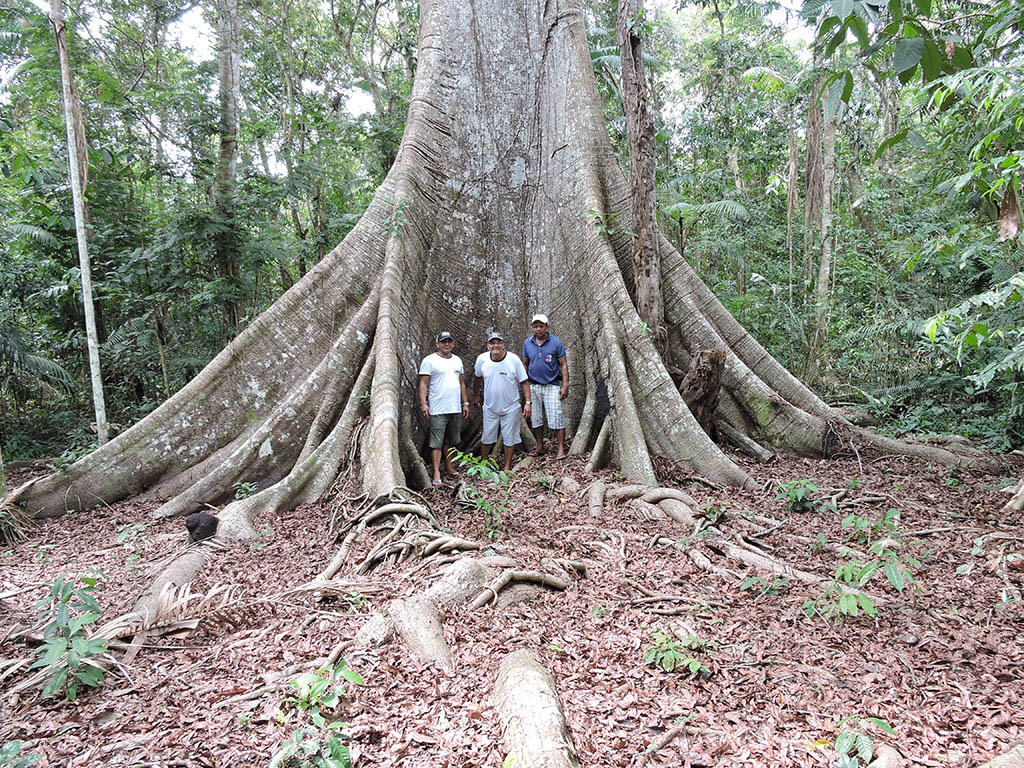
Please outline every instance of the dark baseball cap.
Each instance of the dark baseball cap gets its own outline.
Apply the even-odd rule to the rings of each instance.
[[[436,342],[441,342],[447,340],[454,340],[450,332],[444,331],[445,332],[438,333],[436,337]]]
[[[487,337],[487,341],[497,340],[504,341],[504,336],[500,332],[496,331],[490,331]]]

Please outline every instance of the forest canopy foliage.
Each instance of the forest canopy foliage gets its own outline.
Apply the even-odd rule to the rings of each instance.
[[[1024,419],[1020,206],[1024,10],[1015,2],[808,0],[799,15],[773,2],[649,3],[642,22],[656,131],[658,213],[662,229],[738,319],[788,369],[805,374],[833,401],[863,404],[893,433],[959,431],[1001,450],[1020,445]],[[408,0],[273,4],[257,1],[241,7],[241,90],[235,214],[226,221],[213,199],[220,141],[216,54],[196,36],[216,36],[217,5],[90,0],[67,10],[69,48],[89,146],[88,201],[101,353],[110,421],[125,429],[190,380],[237,331],[224,307],[235,307],[243,327],[314,266],[357,222],[396,157],[416,66],[417,6]],[[26,0],[8,0],[0,11],[0,438],[5,460],[81,453],[93,447],[77,255],[53,33],[42,10]],[[627,146],[615,32],[616,3],[594,0],[588,12],[588,38],[613,145],[625,166]],[[216,268],[227,230],[237,270]],[[832,218],[826,228],[813,208],[824,200]]]

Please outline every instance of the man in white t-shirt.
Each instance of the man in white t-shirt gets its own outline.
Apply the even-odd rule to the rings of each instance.
[[[514,447],[521,442],[520,429],[520,391],[525,402],[525,416],[530,419],[531,401],[527,373],[520,359],[515,355],[507,354],[504,338],[500,333],[491,331],[487,343],[488,351],[479,355],[475,363],[474,391],[476,405],[482,405],[483,429],[481,440],[481,458],[486,461],[497,440],[499,429],[504,443],[504,471],[510,471]],[[483,398],[481,398],[481,384],[483,389]]]
[[[455,474],[451,461],[451,450],[461,442],[461,431],[463,419],[468,417],[468,395],[464,380],[464,370],[462,360],[453,354],[454,341],[450,333],[446,331],[438,334],[435,339],[437,351],[423,359],[419,369],[418,395],[422,415],[429,420],[429,445],[431,453],[434,486],[441,486],[440,463],[443,452],[448,473]]]

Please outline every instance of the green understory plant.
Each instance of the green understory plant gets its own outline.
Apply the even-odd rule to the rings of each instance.
[[[51,584],[50,596],[36,604],[42,618],[50,619],[43,631],[44,644],[35,651],[40,657],[30,668],[43,668],[47,680],[40,697],[45,698],[63,690],[67,700],[75,701],[81,688],[96,688],[104,681],[104,671],[96,659],[107,651],[107,640],[89,637],[84,629],[98,620],[102,611],[92,593],[100,577],[82,577],[83,587],[76,588],[74,582],[60,576]]]
[[[878,522],[873,522],[855,513],[849,513],[842,519],[842,529],[851,531],[849,538],[854,539],[866,544],[881,535],[895,534],[900,525],[901,515],[899,509],[889,508]]]
[[[836,725],[841,729],[835,741],[834,746],[838,756],[836,768],[857,768],[868,765],[873,759],[875,750],[874,741],[867,731],[871,725],[892,736],[896,736],[894,731],[882,718],[860,715],[851,715],[839,721]]]
[[[710,669],[702,661],[691,654],[687,655],[684,651],[701,652],[712,652],[717,646],[717,642],[704,640],[695,635],[679,638],[668,632],[656,629],[653,634],[653,642],[645,651],[643,659],[646,664],[659,667],[668,672],[686,670],[689,675],[696,677],[710,677]]]
[[[487,494],[471,482],[465,482],[461,493],[472,507],[483,513],[488,538],[493,541],[502,533],[502,521],[510,512],[513,505],[511,497],[511,479],[508,473],[500,469],[498,463],[492,458],[484,460],[470,454],[453,450],[452,455],[460,468],[464,468],[468,477],[476,478],[493,489],[493,493]]]
[[[804,478],[777,484],[777,491],[776,499],[785,502],[792,513],[822,512],[832,508],[831,502],[820,500],[816,497],[820,490],[814,478]]]
[[[17,740],[13,740],[0,745],[0,768],[27,768],[42,759],[42,755],[35,753],[19,756],[24,742]]]
[[[809,618],[818,615],[828,621],[834,620],[838,621],[845,617],[857,617],[861,612],[872,617],[877,616],[877,610],[869,596],[860,590],[865,586],[878,569],[878,563],[874,561],[865,564],[857,561],[852,561],[836,567],[834,580],[825,586],[822,594],[816,598],[805,601],[802,606],[804,612]]]
[[[284,710],[279,710],[278,719],[283,724],[294,718],[301,723],[286,740],[279,744],[269,764],[270,768],[349,768],[351,764],[350,752],[344,743],[346,723],[337,718],[338,711],[345,694],[345,682],[364,686],[364,679],[342,659],[335,666],[300,675],[288,683],[294,693],[283,700]]]
[[[756,592],[755,599],[765,594],[775,595],[779,595],[788,590],[789,578],[784,576],[774,576],[771,580],[762,576],[756,575],[744,580],[740,585],[741,591],[747,591]]]

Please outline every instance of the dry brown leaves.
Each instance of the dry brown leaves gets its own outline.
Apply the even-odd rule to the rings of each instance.
[[[653,756],[648,765],[832,766],[839,719],[856,713],[883,718],[898,736],[885,738],[915,765],[976,766],[1024,735],[1021,685],[1023,610],[1013,597],[1024,576],[1009,556],[1024,551],[1019,525],[991,518],[1004,501],[995,476],[949,478],[945,471],[893,457],[816,462],[798,459],[747,468],[766,488],[756,493],[689,483],[670,467],[660,467],[665,484],[683,487],[703,505],[726,511],[723,532],[754,531],[743,512],[785,523],[759,540],[788,564],[828,577],[840,560],[835,552],[809,547],[820,532],[831,544],[846,540],[839,513],[792,515],[775,497],[774,482],[813,477],[823,489],[849,488],[850,497],[885,497],[856,509],[874,521],[890,506],[900,508],[907,550],[924,562],[915,572],[922,591],[898,593],[878,579],[871,587],[891,599],[876,621],[863,617],[829,625],[800,611],[814,588],[792,583],[780,595],[760,595],[700,571],[678,546],[648,546],[659,534],[699,548],[718,565],[753,576],[669,521],[647,521],[627,502],[609,503],[600,521],[589,517],[582,462],[545,459],[522,472],[504,534],[481,553],[511,556],[522,569],[545,570],[549,557],[585,561],[590,577],[571,580],[566,592],[540,592],[512,606],[471,611],[462,605],[446,611],[444,629],[456,666],[452,675],[421,667],[396,643],[354,654],[346,660],[366,678],[366,687],[352,688],[344,709],[357,766],[499,766],[504,756],[489,695],[498,662],[510,650],[526,645],[552,670],[583,765],[627,766],[681,721],[691,728]],[[285,592],[312,581],[335,552],[327,505],[298,508],[273,520],[257,520],[261,538],[219,552],[191,588],[198,595],[230,583],[233,603],[183,636],[149,638],[128,669],[77,702],[40,701],[31,693],[0,700],[0,742],[21,738],[50,765],[263,766],[287,731],[274,718],[292,668],[308,669],[392,597],[413,593],[429,584],[440,568],[388,564],[373,574],[371,596]],[[16,593],[0,602],[0,659],[30,654],[35,605],[56,574],[105,573],[97,596],[109,616],[129,610],[161,559],[185,543],[181,520],[149,524],[132,535],[130,526],[150,521],[153,503],[128,502],[38,524],[27,541],[0,551],[0,594]],[[718,643],[698,655],[712,673],[704,680],[658,670],[642,662],[656,629]],[[464,538],[487,542],[483,521],[438,490],[427,493],[442,524]],[[532,482],[537,472],[574,475],[584,487],[571,497]],[[345,578],[377,540],[368,530],[339,576]],[[679,599],[671,603],[642,602],[627,582]],[[267,684],[273,692],[224,707],[217,704]],[[650,612],[660,604],[694,608],[675,617]]]

